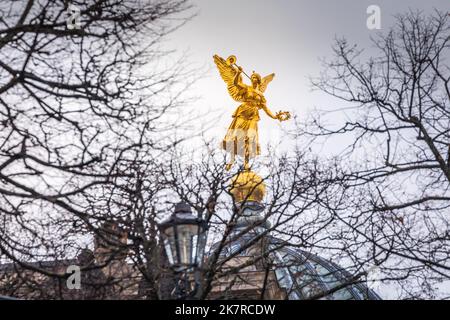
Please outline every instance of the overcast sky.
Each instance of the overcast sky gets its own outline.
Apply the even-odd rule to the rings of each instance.
[[[379,0],[375,1],[357,0],[318,0],[314,1],[296,0],[195,0],[198,15],[190,22],[172,35],[168,44],[170,48],[188,52],[188,61],[193,65],[207,68],[208,72],[205,78],[197,82],[191,92],[201,98],[191,107],[200,112],[207,111],[216,115],[222,115],[207,136],[218,140],[222,139],[231,120],[231,115],[239,104],[231,99],[221,78],[213,62],[212,55],[217,54],[225,58],[232,54],[236,55],[238,59],[237,63],[249,74],[254,70],[263,76],[273,72],[277,75],[266,91],[268,106],[275,112],[279,110],[288,110],[301,122],[312,108],[330,109],[339,107],[340,102],[320,92],[311,92],[309,77],[318,76],[322,68],[319,59],[331,56],[331,46],[335,37],[345,37],[350,43],[354,43],[365,50],[365,57],[377,54],[376,50],[371,46],[370,37],[379,32],[387,32],[393,24],[393,16],[411,10],[421,10],[429,14],[435,9],[450,12],[450,2],[446,0]],[[283,136],[280,125],[286,128],[293,127],[293,121],[280,123],[262,114],[259,127],[262,147],[262,156],[267,155],[266,143],[277,145]],[[381,10],[381,30],[369,30],[366,24],[368,16],[367,9],[370,5],[378,5]],[[325,146],[330,155],[344,145],[346,141],[341,141],[332,146]],[[392,289],[383,288],[384,297],[395,297],[396,293]],[[199,125],[212,125],[200,119]]]
[[[330,56],[330,48],[336,36],[344,36],[352,43],[356,43],[370,55],[372,51],[369,38],[379,31],[367,29],[366,22],[369,15],[365,12],[369,5],[378,5],[381,10],[381,32],[387,31],[393,23],[393,15],[405,12],[409,9],[418,9],[427,12],[437,9],[450,11],[449,0],[408,0],[390,1],[342,0],[338,1],[326,0],[313,1],[297,0],[229,0],[225,1],[213,0],[194,0],[198,14],[192,21],[171,35],[168,45],[172,48],[188,52],[188,61],[195,66],[203,66],[209,69],[207,77],[197,83],[191,91],[201,99],[195,103],[196,110],[208,110],[217,114],[223,114],[214,129],[207,134],[213,138],[222,139],[231,120],[231,115],[238,105],[228,95],[226,88],[215,67],[211,56],[216,53],[225,58],[232,54],[237,56],[239,65],[249,74],[254,70],[264,75],[275,72],[276,76],[266,91],[266,97],[270,108],[274,111],[285,110],[302,119],[309,108],[336,105],[336,101],[319,92],[311,92],[308,77],[318,75],[321,69],[319,58]],[[275,143],[280,137],[279,123],[262,114],[260,124],[261,142],[263,146],[268,142]],[[292,120],[290,124],[285,122],[283,126],[293,125]]]

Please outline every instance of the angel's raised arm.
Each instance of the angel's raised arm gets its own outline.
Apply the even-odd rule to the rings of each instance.
[[[216,65],[222,78],[225,82],[227,84],[227,88],[230,95],[233,99],[239,102],[242,102],[246,87],[242,82],[242,76],[240,70],[229,64],[228,64],[226,60],[215,54],[213,57]]]
[[[236,87],[238,87],[239,90],[241,90],[245,89],[245,85],[242,82],[242,70],[239,70],[238,68],[238,70],[235,77],[233,82]]]

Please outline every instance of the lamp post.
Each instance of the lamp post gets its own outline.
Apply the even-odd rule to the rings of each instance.
[[[161,236],[169,264],[174,271],[177,277],[176,282],[175,295],[177,299],[185,299],[194,298],[200,284],[200,280],[198,274],[202,265],[206,244],[207,231],[208,227],[206,221],[199,216],[194,216],[189,205],[184,202],[180,202],[175,207],[174,213],[166,220],[159,224]],[[194,279],[194,286],[190,285]]]

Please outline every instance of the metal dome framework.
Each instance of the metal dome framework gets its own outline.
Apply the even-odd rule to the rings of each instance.
[[[278,284],[281,288],[286,289],[288,300],[307,300],[312,299],[335,300],[382,300],[377,294],[363,283],[352,281],[352,275],[343,268],[312,253],[297,248],[291,245],[287,244],[283,241],[271,236],[267,235],[263,237],[267,240],[267,249],[272,266],[271,268],[275,273]],[[250,242],[262,231],[262,228],[255,228],[250,232],[233,241],[228,245],[224,247],[221,253],[221,257],[228,257],[232,255],[241,256],[245,256],[254,255],[254,246],[243,249]],[[218,245],[213,245],[212,250],[216,249]],[[236,235],[236,232],[230,236]]]

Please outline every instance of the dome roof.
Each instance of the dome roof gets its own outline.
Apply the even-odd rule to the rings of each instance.
[[[286,290],[289,300],[325,299],[330,300],[377,300],[381,299],[375,292],[362,283],[352,283],[352,275],[343,268],[316,255],[287,244],[283,241],[269,235],[265,237],[272,263],[276,278],[280,287]],[[255,254],[255,247],[251,246],[245,249],[241,249],[262,229],[260,229],[255,232],[250,232],[228,245],[222,251],[221,256],[225,257],[235,254],[239,256],[247,256]],[[218,244],[212,246],[213,251]]]

